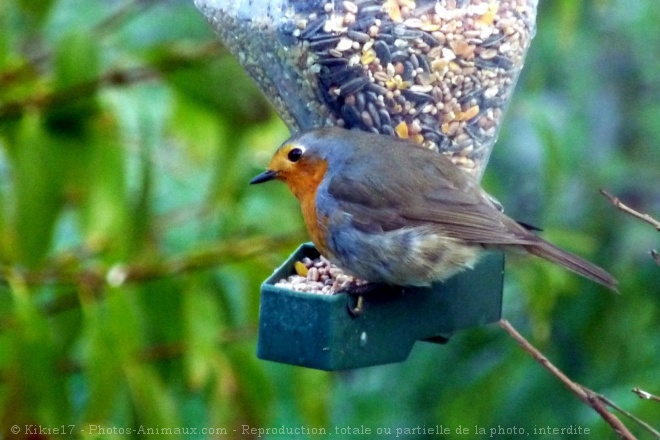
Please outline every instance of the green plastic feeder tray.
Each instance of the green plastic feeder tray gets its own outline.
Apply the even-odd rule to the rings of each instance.
[[[369,293],[363,297],[363,313],[356,316],[351,313],[356,303],[356,297],[345,293],[331,295],[299,292],[274,286],[276,282],[294,273],[294,263],[306,257],[317,258],[319,254],[312,244],[303,244],[261,286],[260,310],[257,355],[260,359],[324,370],[343,370],[404,361],[417,340],[445,343],[449,335],[458,330],[498,321],[501,317],[504,258],[503,253],[487,253],[473,269],[464,271],[443,282],[438,282],[427,288],[407,287],[402,290]]]

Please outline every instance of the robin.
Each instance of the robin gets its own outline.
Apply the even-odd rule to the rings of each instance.
[[[251,180],[250,185],[277,179],[284,182],[300,202],[305,223],[312,240],[319,252],[342,269],[361,279],[374,283],[403,286],[425,286],[445,279],[460,271],[472,267],[483,252],[489,249],[526,252],[548,260],[616,291],[617,281],[606,271],[545,241],[534,233],[531,227],[515,221],[504,214],[497,202],[482,189],[476,179],[458,167],[443,155],[407,141],[393,137],[334,127],[316,129],[299,133],[283,143],[275,153],[266,170]]]

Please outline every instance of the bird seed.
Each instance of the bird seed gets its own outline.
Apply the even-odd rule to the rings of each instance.
[[[406,138],[447,155],[456,163],[478,177],[482,175],[535,28],[536,0],[356,0],[352,1],[258,0],[233,2],[221,0],[195,0],[196,5],[205,14],[232,53],[261,87],[292,131],[327,125],[336,125]]]
[[[280,279],[274,286],[291,290],[310,293],[331,295],[349,290],[354,287],[366,284],[366,282],[346,274],[339,268],[322,256],[313,260],[306,257],[294,264],[295,273],[286,278]]]

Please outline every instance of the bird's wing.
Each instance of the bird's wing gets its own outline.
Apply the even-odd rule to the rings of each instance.
[[[364,232],[390,231],[412,226],[435,225],[442,234],[476,244],[530,244],[535,241],[525,229],[501,213],[491,199],[470,176],[441,155],[418,154],[417,148],[406,148],[406,157],[394,155],[383,160],[348,163],[341,172],[330,178],[327,189],[328,193],[336,202],[340,210],[349,214],[353,225]]]

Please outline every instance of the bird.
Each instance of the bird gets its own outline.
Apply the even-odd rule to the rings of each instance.
[[[537,234],[537,229],[514,220],[505,214],[498,202],[481,187],[477,179],[442,154],[407,140],[392,136],[336,127],[324,127],[299,132],[283,143],[275,152],[265,171],[253,178],[249,184],[259,184],[274,180],[283,181],[299,201],[305,225],[312,241],[320,254],[349,274],[371,283],[394,286],[427,286],[473,267],[481,255],[490,250],[529,254],[548,260],[617,292],[617,280],[603,269],[546,241]]]

